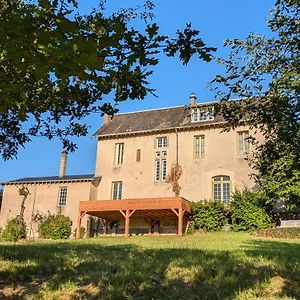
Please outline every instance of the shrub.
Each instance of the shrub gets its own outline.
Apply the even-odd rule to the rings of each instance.
[[[45,219],[43,219],[39,225],[38,230],[39,234],[41,238],[60,239],[68,239],[71,233],[71,225],[72,223],[70,218],[63,215],[53,215],[49,214]]]
[[[230,210],[233,230],[238,231],[252,231],[272,227],[275,225],[272,219],[267,213],[264,207],[260,203],[258,198],[258,194],[247,189],[240,191],[236,191],[232,196],[232,200],[230,204]]]
[[[3,231],[1,233],[1,239],[5,241],[17,241],[17,240],[22,238],[26,238],[26,225],[22,219],[21,221],[21,219],[17,217],[7,222],[7,224]]]
[[[267,229],[263,229],[258,231],[257,234],[259,236],[265,237],[282,238],[300,238],[300,228],[269,228]]]
[[[195,223],[196,228],[201,229],[205,231],[216,231],[221,229],[225,225],[226,221],[224,214],[224,207],[222,203],[218,201],[201,201],[193,203],[192,212],[192,219]]]

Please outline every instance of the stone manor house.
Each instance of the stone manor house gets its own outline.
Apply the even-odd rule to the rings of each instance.
[[[187,221],[190,210],[190,201],[217,200],[229,204],[231,191],[245,187],[253,187],[254,183],[250,176],[253,172],[246,159],[254,150],[248,138],[254,134],[245,123],[234,130],[223,131],[224,121],[222,117],[214,114],[214,102],[197,104],[196,97],[193,93],[190,97],[190,105],[128,113],[116,114],[113,118],[105,115],[103,124],[93,136],[98,139],[95,169],[95,174],[73,175],[66,175],[67,152],[63,152],[61,158],[59,176],[23,178],[3,183],[4,192],[0,218],[0,227],[4,226],[8,220],[17,216],[23,208],[29,238],[37,238],[37,225],[34,220],[35,214],[61,213],[70,217],[73,224],[73,230],[85,227],[87,236],[97,233],[110,233],[115,232],[126,235],[137,233],[182,233],[182,228]],[[174,163],[182,167],[182,174],[178,181],[180,188],[180,197],[174,195],[171,184],[166,180]]]

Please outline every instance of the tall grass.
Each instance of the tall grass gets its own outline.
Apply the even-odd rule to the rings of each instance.
[[[261,239],[242,233],[216,233],[202,236],[191,236],[183,237],[171,236],[133,237],[125,239],[120,237],[62,241],[30,242],[20,244],[6,243],[0,244],[0,298],[45,299],[258,299],[300,299],[300,240],[288,240],[284,241]]]

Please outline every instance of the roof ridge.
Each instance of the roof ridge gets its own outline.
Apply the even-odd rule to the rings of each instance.
[[[131,114],[135,114],[140,113],[152,111],[158,111],[162,110],[171,109],[187,107],[190,105],[188,104],[184,105],[182,105],[172,106],[160,108],[154,108],[142,110],[139,111],[125,112],[115,114],[115,116]],[[219,101],[217,100],[212,100],[214,101],[209,101],[198,103],[196,103],[196,107],[198,105],[204,105],[216,103]]]
[[[168,107],[160,108],[155,108],[142,110],[138,111],[126,112],[121,113],[117,113],[116,116],[130,114],[143,113],[141,112],[156,111],[170,109],[185,107],[187,105],[179,105],[177,106]]]

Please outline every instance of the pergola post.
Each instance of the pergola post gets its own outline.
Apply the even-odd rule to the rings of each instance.
[[[81,212],[83,211],[79,210],[78,217],[76,232],[76,239],[79,239],[80,237],[81,221],[84,216],[85,216],[86,212]]]
[[[148,235],[152,235],[152,228],[153,220],[150,218],[146,218],[144,219],[148,226]]]
[[[183,210],[184,209],[180,208],[178,210],[178,235],[182,236],[183,232]]]
[[[125,237],[128,237],[129,236],[129,232],[130,218],[129,220],[130,216],[130,212],[127,208],[126,210],[125,217]]]
[[[81,220],[81,211],[79,210],[77,223],[76,234],[76,239],[79,239],[80,237]]]
[[[108,231],[108,226],[109,226],[111,222],[109,220],[103,219],[104,227],[104,233],[103,233],[105,237],[107,235]]]
[[[176,215],[178,218],[178,235],[182,235],[183,233],[183,218],[185,211],[181,206],[180,209],[179,207],[177,212],[176,209],[172,209],[172,210]]]

